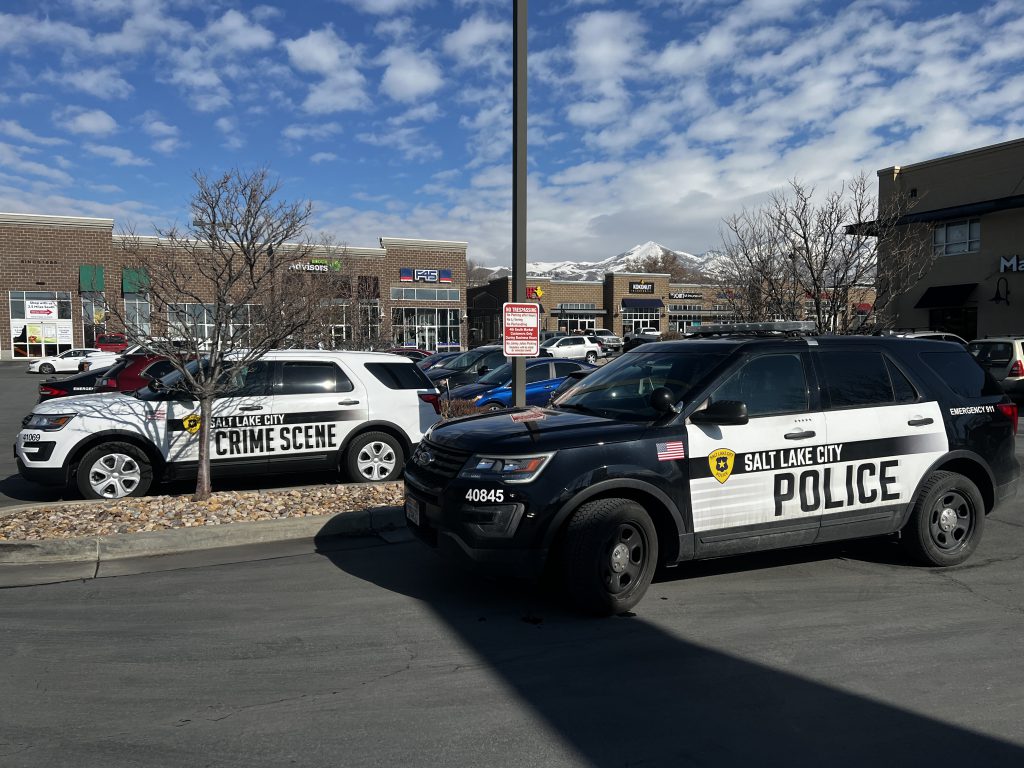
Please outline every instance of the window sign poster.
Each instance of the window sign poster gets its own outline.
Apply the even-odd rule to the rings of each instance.
[[[34,323],[30,323],[26,325],[27,339],[28,343],[42,343],[42,325]]]
[[[60,345],[69,345],[73,344],[73,329],[71,323],[60,323],[57,327],[57,343]]]
[[[51,320],[57,319],[58,315],[58,304],[56,300],[35,300],[29,299],[25,301],[26,319]]]

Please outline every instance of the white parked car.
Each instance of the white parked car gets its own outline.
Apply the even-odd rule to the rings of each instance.
[[[556,357],[583,360],[593,364],[604,354],[600,345],[581,335],[568,336],[551,338],[542,343],[540,347],[540,356]]]
[[[93,370],[104,367],[109,367],[121,359],[129,351],[121,352],[114,352],[97,350],[79,359],[79,362],[76,370],[80,371]]]
[[[395,480],[425,431],[440,418],[439,393],[412,360],[395,354],[289,350],[271,352],[244,369],[232,394],[215,400],[210,427],[211,469],[215,478],[232,474],[261,474],[316,470],[337,470],[360,482]],[[182,374],[175,372],[133,394],[82,395],[38,403],[17,438],[15,447],[19,471],[26,480],[61,487],[72,482],[86,498],[115,498],[144,495],[154,482],[195,475],[198,461],[199,403],[177,386]]]
[[[89,355],[101,352],[96,348],[74,348],[54,356],[47,357],[31,362],[27,370],[30,373],[38,373],[47,374],[71,372],[76,372],[79,368],[79,363]]]

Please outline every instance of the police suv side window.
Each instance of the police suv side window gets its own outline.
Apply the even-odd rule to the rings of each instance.
[[[352,390],[352,384],[344,374],[335,364],[328,362],[287,362],[283,363],[281,394],[286,395],[327,393],[336,392],[347,392]]]
[[[895,401],[894,392],[886,362],[881,352],[876,350],[847,350],[822,351],[819,356],[826,390],[833,409],[870,405],[890,404]]]
[[[895,402],[900,403],[912,402],[918,399],[918,393],[906,376],[889,358],[885,358],[887,367],[894,392],[895,398]]]
[[[716,389],[711,398],[712,402],[727,400],[736,400],[744,402],[751,417],[808,410],[808,394],[807,383],[801,356],[795,353],[762,355],[751,359]]]

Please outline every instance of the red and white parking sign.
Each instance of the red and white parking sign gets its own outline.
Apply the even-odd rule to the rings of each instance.
[[[503,338],[504,356],[509,357],[536,357],[539,353],[540,309],[536,303],[510,303],[503,303]]]

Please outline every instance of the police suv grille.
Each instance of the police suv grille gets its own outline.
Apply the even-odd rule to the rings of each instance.
[[[411,458],[411,463],[424,472],[446,479],[454,478],[462,468],[471,454],[467,452],[459,451],[437,445],[424,440],[418,445]]]

